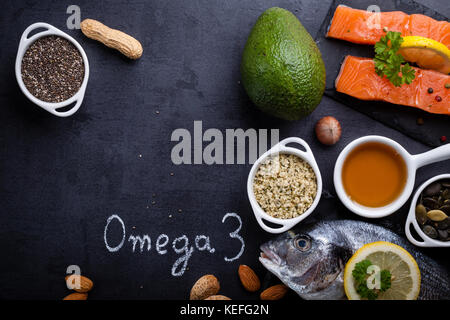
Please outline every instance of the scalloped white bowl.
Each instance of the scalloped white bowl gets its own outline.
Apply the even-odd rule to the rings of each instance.
[[[415,216],[415,210],[418,199],[420,195],[427,186],[436,181],[444,179],[450,179],[450,174],[441,174],[430,179],[423,183],[417,190],[412,200],[411,205],[407,219],[405,225],[405,232],[407,237],[410,242],[417,246],[422,247],[450,247],[450,241],[442,241],[430,238],[423,232],[418,223]],[[422,241],[416,240],[411,233],[410,228],[412,225],[418,235]]]
[[[373,135],[359,138],[348,144],[341,152],[336,162],[334,172],[334,183],[337,194],[343,204],[351,211],[361,216],[368,218],[379,218],[387,216],[395,212],[403,206],[409,198],[414,188],[415,178],[417,169],[423,166],[436,162],[450,159],[450,144],[443,145],[422,154],[412,155],[407,152],[400,144],[393,140],[386,137]],[[376,142],[385,144],[395,149],[402,157],[407,167],[407,180],[401,194],[392,202],[386,206],[378,207],[367,207],[359,204],[351,199],[344,189],[342,178],[342,170],[345,160],[352,150],[358,146],[369,142]]]
[[[85,52],[79,43],[73,38],[64,32],[49,24],[41,22],[37,22],[29,26],[23,33],[21,37],[16,58],[15,69],[16,79],[21,90],[27,98],[35,104],[47,111],[59,117],[67,117],[75,113],[81,105],[84,98],[86,88],[89,77],[89,63]],[[42,101],[31,94],[26,87],[23,81],[21,71],[22,60],[26,51],[33,42],[42,37],[50,36],[52,35],[59,36],[68,40],[78,49],[83,59],[85,69],[83,82],[77,93],[67,100],[57,103],[53,103]],[[74,103],[75,103],[73,107],[65,111],[58,111],[58,109],[66,107]],[[40,31],[29,37],[29,34],[38,29],[46,29],[41,31]]]
[[[319,169],[313,154],[308,144],[302,139],[296,137],[292,137],[283,140],[262,155],[253,165],[248,176],[247,189],[248,197],[256,219],[261,228],[268,232],[276,234],[287,231],[306,218],[311,214],[319,203],[322,191],[322,181]],[[277,154],[292,154],[297,156],[307,162],[312,168],[316,176],[317,188],[317,192],[314,200],[311,206],[302,214],[294,218],[286,219],[275,218],[266,213],[259,205],[254,195],[253,188],[253,184],[254,178],[259,167],[266,159]],[[293,144],[295,143],[301,145],[307,151],[303,151],[296,148],[285,146],[288,144]],[[281,226],[278,228],[274,228],[267,225],[264,221],[265,220]]]

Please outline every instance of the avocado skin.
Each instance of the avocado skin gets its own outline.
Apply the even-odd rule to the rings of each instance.
[[[287,120],[298,120],[310,114],[320,102],[325,88],[325,67],[320,52],[311,36],[296,17],[290,12],[281,8],[275,7],[267,10],[260,16],[251,31],[244,49],[241,66],[242,83],[248,95],[255,105],[268,114]]]

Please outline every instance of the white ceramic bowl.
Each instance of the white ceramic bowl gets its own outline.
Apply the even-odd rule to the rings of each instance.
[[[319,202],[322,191],[322,181],[319,169],[309,145],[302,139],[296,137],[292,137],[283,140],[262,155],[253,165],[248,176],[247,187],[248,197],[257,221],[259,224],[265,231],[276,234],[281,233],[290,229],[295,225],[310,215],[314,210]],[[312,168],[316,176],[317,188],[317,192],[314,200],[311,206],[304,213],[297,217],[288,219],[275,218],[266,213],[259,205],[255,198],[253,190],[253,184],[254,178],[259,167],[266,159],[277,154],[292,154],[297,156],[307,162]],[[293,144],[295,143],[303,147],[307,151],[303,151],[296,148],[285,146],[288,144]],[[264,219],[270,222],[281,226],[278,228],[274,228],[270,227],[264,223]]]
[[[27,98],[40,107],[53,114],[60,117],[66,117],[75,113],[79,108],[83,100],[89,76],[89,65],[87,57],[84,50],[78,42],[70,36],[62,31],[49,24],[40,22],[31,25],[24,31],[20,40],[19,46],[16,58],[15,69],[16,78],[20,88]],[[25,53],[28,48],[33,42],[42,37],[51,35],[59,36],[66,39],[75,45],[75,46],[79,51],[83,59],[85,69],[84,72],[84,78],[81,86],[76,94],[67,100],[57,103],[52,103],[43,101],[37,98],[30,93],[23,82],[22,78],[21,69],[22,60]],[[58,109],[65,107],[74,103],[75,103],[73,107],[66,111],[58,111]],[[41,31],[29,37],[29,34],[33,31],[39,29],[46,29]]]
[[[425,165],[444,160],[450,159],[450,144],[444,145],[424,153],[416,155],[411,155],[398,143],[391,139],[381,136],[366,136],[357,139],[347,145],[340,154],[336,162],[334,172],[334,183],[337,194],[344,205],[353,212],[361,216],[369,218],[379,218],[387,216],[398,210],[409,198],[413,190],[415,180],[416,170]],[[385,206],[374,208],[361,205],[351,200],[344,189],[342,179],[342,170],[345,159],[354,148],[360,145],[369,142],[377,142],[385,144],[395,149],[403,158],[407,167],[407,180],[401,194],[391,203]]]
[[[419,187],[416,192],[412,200],[411,205],[405,226],[405,232],[407,237],[410,242],[417,246],[422,247],[450,247],[450,242],[440,241],[429,237],[423,232],[418,223],[416,219],[415,213],[415,209],[417,204],[418,199],[425,188],[432,183],[438,180],[446,179],[450,179],[450,174],[443,174],[434,177],[428,180]],[[422,241],[418,241],[412,236],[410,228],[412,225]]]

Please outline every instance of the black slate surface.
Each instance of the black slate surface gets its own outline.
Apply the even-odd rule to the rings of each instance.
[[[184,299],[197,278],[206,273],[215,273],[222,283],[221,293],[236,299],[257,299],[258,295],[244,292],[236,275],[239,264],[251,265],[266,283],[274,282],[257,260],[259,244],[272,237],[257,226],[247,199],[246,184],[250,165],[173,165],[170,157],[173,144],[169,139],[176,128],[185,128],[193,133],[193,120],[203,120],[203,129],[216,128],[223,132],[228,128],[280,128],[280,139],[298,135],[309,143],[315,155],[323,177],[324,191],[320,205],[307,221],[340,218],[358,218],[346,210],[336,199],[332,179],[334,163],[341,149],[355,138],[369,134],[385,135],[399,142],[413,154],[429,150],[429,148],[325,96],[316,111],[302,121],[286,122],[266,116],[254,108],[241,87],[239,69],[241,55],[248,33],[259,15],[266,9],[276,5],[292,11],[312,35],[317,33],[330,5],[329,1],[266,0],[248,1],[189,0],[151,1],[78,1],[82,18],[94,18],[133,35],[143,43],[144,57],[134,62],[82,35],[79,30],[66,30],[68,1],[11,1],[3,1],[0,13],[0,163],[0,299],[60,299],[68,293],[63,280],[67,266],[78,264],[83,273],[94,280],[95,288],[90,295],[90,299]],[[14,76],[14,61],[20,36],[27,26],[38,21],[48,22],[68,33],[80,42],[89,57],[91,73],[84,103],[75,116],[65,119],[57,118],[31,104],[20,92]],[[166,255],[155,253],[154,242],[160,233],[166,233],[171,240],[185,234],[192,243],[197,234],[210,235],[215,254],[195,251],[189,262],[189,269],[180,277],[171,277],[172,265],[178,257],[170,246]],[[149,234],[153,242],[151,252],[133,253],[129,242],[120,251],[111,253],[105,246],[103,237],[107,218],[118,214],[125,223],[127,236]],[[313,134],[314,123],[325,115],[336,115],[343,128],[342,140],[333,147],[323,147]],[[223,215],[233,211],[243,218],[240,233],[247,244],[240,260],[225,263],[224,258],[234,256],[240,248],[240,242],[228,236],[239,225],[231,218],[222,223]],[[373,221],[402,233],[409,203],[390,218]],[[419,169],[416,185],[435,175],[449,171],[450,160]],[[423,3],[446,15],[450,15],[447,1],[428,0]],[[122,232],[114,222],[110,242],[118,243]],[[427,249],[427,253],[445,263],[442,249]]]
[[[326,95],[353,108],[358,111],[363,113],[431,147],[436,147],[442,144],[440,136],[450,136],[450,117],[446,115],[437,115],[428,113],[419,109],[396,105],[383,102],[365,101],[359,100],[350,96],[340,93],[335,90],[335,80],[339,74],[340,68],[345,56],[350,55],[362,57],[374,57],[374,51],[373,46],[355,44],[345,41],[325,37],[334,13],[337,6],[342,4],[357,9],[366,10],[371,6],[376,5],[380,8],[381,12],[388,11],[402,11],[409,14],[417,13],[426,15],[440,21],[448,21],[448,18],[442,14],[421,4],[411,0],[387,1],[359,0],[334,0],[327,15],[322,24],[316,38],[319,48],[323,54],[327,72]],[[417,118],[423,118],[423,125],[417,125]],[[449,8],[449,4],[443,1],[443,5]],[[333,52],[334,54],[327,54]]]

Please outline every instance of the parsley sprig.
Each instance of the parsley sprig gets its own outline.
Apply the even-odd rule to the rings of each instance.
[[[365,298],[369,300],[374,300],[378,298],[378,294],[385,291],[391,287],[391,273],[387,270],[380,270],[380,289],[369,289],[367,286],[367,280],[369,276],[367,273],[367,269],[372,265],[371,261],[367,260],[363,260],[355,265],[352,275],[355,281],[355,285],[357,293],[359,294],[361,298]]]
[[[387,76],[385,77],[398,88],[404,84],[411,84],[415,77],[415,70],[407,63],[405,61],[402,55],[398,54],[400,47],[403,42],[403,39],[400,32],[394,32],[390,31],[375,44],[375,52],[376,54],[374,60],[376,73],[381,77]]]

